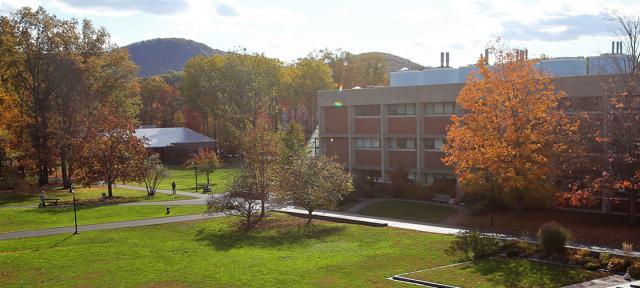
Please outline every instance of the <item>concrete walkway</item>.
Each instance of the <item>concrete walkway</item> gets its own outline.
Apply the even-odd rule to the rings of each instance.
[[[206,214],[189,215],[163,218],[152,218],[148,219],[127,221],[78,226],[78,232],[101,230],[121,228],[146,226],[171,223],[190,221],[208,219],[226,216],[226,214],[220,213],[215,213],[210,215]],[[74,233],[76,227],[62,227],[60,228],[55,228],[38,230],[22,231],[0,234],[0,240],[12,239],[60,234],[70,234]]]
[[[209,195],[210,194],[204,193],[186,192],[180,191],[176,191],[176,194],[179,195],[188,196],[201,199],[206,199]],[[121,184],[114,184],[114,187],[124,188],[133,190],[146,191],[146,188],[142,187],[129,185]],[[158,193],[169,194],[173,194],[172,190],[158,189],[155,191]]]
[[[564,288],[599,288],[618,287],[622,288],[623,287],[630,287],[629,284],[635,284],[640,283],[640,281],[636,282],[636,283],[625,280],[623,276],[615,275],[610,276],[576,284],[563,287]]]

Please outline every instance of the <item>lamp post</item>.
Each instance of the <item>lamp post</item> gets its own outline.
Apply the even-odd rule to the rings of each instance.
[[[74,218],[74,222],[75,230],[74,235],[75,235],[79,234],[78,230],[77,217],[77,213],[76,198],[76,194],[72,184],[71,186],[70,184],[70,188],[69,192],[73,194],[73,200]]]

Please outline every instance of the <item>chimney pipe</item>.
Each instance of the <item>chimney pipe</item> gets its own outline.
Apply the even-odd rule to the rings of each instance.
[[[449,52],[446,52],[446,66],[447,68],[451,67],[449,65]]]
[[[484,52],[484,61],[485,65],[488,65],[489,63],[489,50],[487,47]]]
[[[619,43],[619,54],[622,54],[623,52],[623,43],[621,40]]]
[[[524,52],[524,60],[528,60],[528,49],[525,49]]]
[[[444,59],[445,55],[444,57],[444,52],[441,52],[440,58],[441,62],[440,66],[441,68],[444,67]]]
[[[615,54],[615,49],[614,47],[616,43],[615,41],[612,41],[611,46],[611,54]]]

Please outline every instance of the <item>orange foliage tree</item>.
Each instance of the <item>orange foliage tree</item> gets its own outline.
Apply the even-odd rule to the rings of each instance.
[[[112,186],[118,180],[123,182],[132,181],[142,181],[144,174],[144,163],[147,155],[143,140],[135,136],[135,123],[130,118],[124,117],[111,107],[105,105],[95,116],[88,125],[90,129],[77,144],[77,160],[79,164],[76,171],[75,178],[81,184],[89,186],[102,181],[108,186],[108,197],[113,197]]]
[[[444,150],[446,155],[443,160],[448,165],[453,166],[464,191],[477,185],[478,181],[483,182],[491,187],[493,198],[521,211],[525,204],[548,204],[554,193],[553,184],[563,168],[566,156],[575,153],[568,140],[573,138],[578,127],[578,121],[570,121],[564,112],[557,108],[559,101],[565,97],[565,93],[556,91],[552,79],[535,68],[535,62],[524,59],[520,53],[502,48],[493,48],[497,63],[491,67],[487,66],[482,58],[477,62],[478,71],[471,74],[457,99],[457,104],[463,111],[463,116],[452,116],[453,124],[448,127],[447,140]]]

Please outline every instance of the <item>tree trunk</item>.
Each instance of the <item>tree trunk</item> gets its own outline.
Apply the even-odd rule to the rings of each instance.
[[[308,218],[306,224],[307,225],[309,225],[311,223],[312,219],[313,219],[312,214],[314,210],[308,210]]]
[[[65,149],[61,149],[60,154],[62,180],[63,182],[63,188],[67,189],[70,188],[70,181],[67,164],[66,157],[66,153]]]
[[[637,206],[638,194],[638,190],[634,189],[629,191],[629,226],[634,227],[637,225]]]
[[[39,185],[42,186],[46,186],[49,184],[48,177],[48,162],[44,159],[40,159],[39,164],[38,171],[38,175]]]
[[[108,196],[110,199],[113,195],[112,190],[112,181],[110,180],[107,181],[108,191]]]
[[[251,213],[247,213],[246,220],[246,229],[247,231],[251,230],[252,226],[251,215]]]

